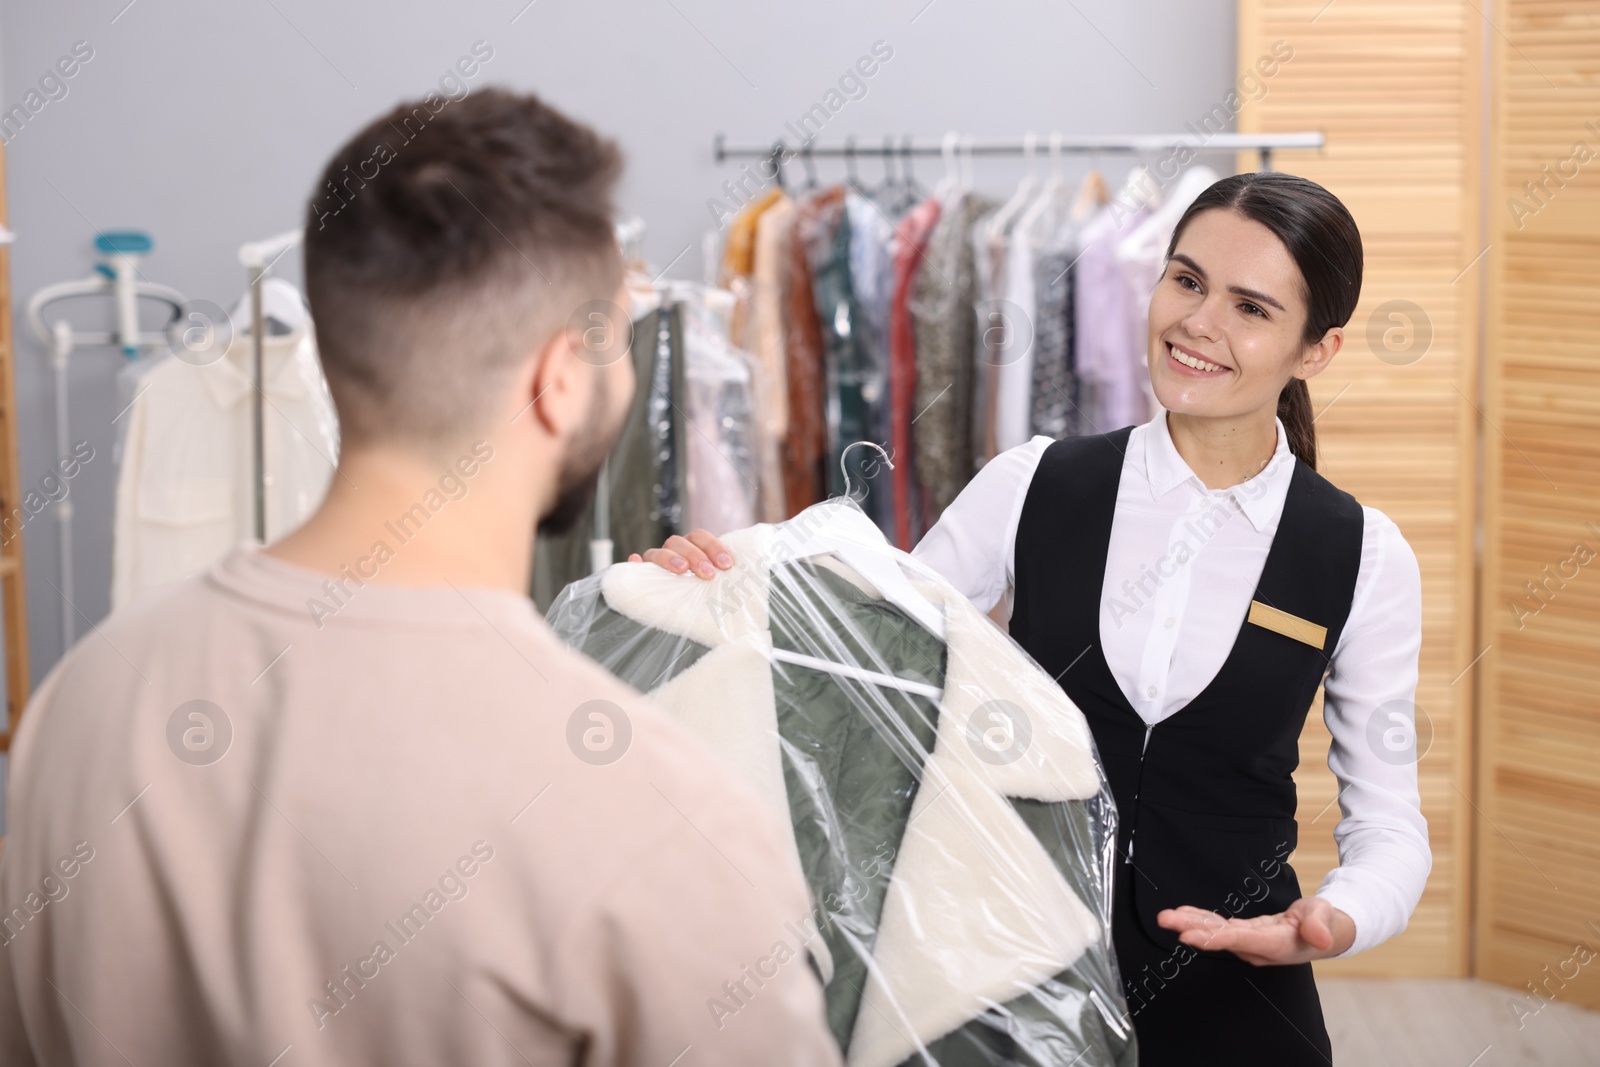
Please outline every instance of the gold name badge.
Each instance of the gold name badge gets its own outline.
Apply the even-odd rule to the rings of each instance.
[[[1252,599],[1248,617],[1249,622],[1321,650],[1325,647],[1327,632],[1326,628]]]

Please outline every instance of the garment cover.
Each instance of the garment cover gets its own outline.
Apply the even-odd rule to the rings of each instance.
[[[657,701],[719,753],[793,828],[789,846],[811,889],[812,911],[793,920],[825,985],[829,1024],[850,1066],[1056,1064],[1132,1066],[1137,1055],[1109,940],[1116,812],[1084,717],[1053,680],[945,580],[884,540],[853,501],[835,499],[812,506],[785,523],[756,525],[724,535],[736,564],[708,580],[674,574],[649,563],[620,563],[567,588],[547,616],[563,639]],[[707,1009],[716,1014],[724,992],[708,990]]]
[[[252,438],[252,337],[241,329],[216,361],[200,366],[168,354],[146,372],[126,416],[128,425],[120,456],[114,530],[112,607],[121,607],[146,590],[199,572],[254,535],[254,452]],[[334,473],[338,452],[337,418],[316,351],[310,318],[298,291],[280,279],[270,279],[266,293],[268,313],[291,332],[264,338],[263,351],[266,540],[272,541],[296,529],[320,505]]]
[[[682,304],[685,332],[685,368],[690,432],[687,436],[687,527],[708,529],[713,535],[748,525],[756,519],[760,502],[759,477],[763,442],[753,420],[760,369],[748,354],[728,342],[727,318],[733,309],[733,295],[725,291],[697,289],[687,292]]]

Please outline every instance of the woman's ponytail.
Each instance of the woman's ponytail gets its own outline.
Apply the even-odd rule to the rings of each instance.
[[[1313,410],[1306,379],[1291,378],[1280,394],[1277,406],[1277,416],[1282,422],[1285,428],[1288,445],[1293,454],[1314,471],[1317,464],[1317,449]]]

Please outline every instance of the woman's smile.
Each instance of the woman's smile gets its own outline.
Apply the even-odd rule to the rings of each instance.
[[[1169,341],[1167,347],[1168,362],[1174,372],[1187,377],[1203,378],[1220,376],[1231,372],[1230,368],[1207,360],[1193,350]]]

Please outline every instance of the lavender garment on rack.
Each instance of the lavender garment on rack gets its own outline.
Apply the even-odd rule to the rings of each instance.
[[[1163,198],[1140,225],[1124,232],[1116,247],[1116,256],[1126,283],[1132,291],[1140,313],[1140,354],[1147,350],[1146,314],[1150,297],[1164,270],[1167,249],[1177,222],[1197,197],[1219,179],[1218,173],[1203,165],[1196,165],[1183,173],[1171,187],[1163,190]],[[1145,401],[1143,410],[1135,421],[1141,421],[1158,407],[1148,373],[1143,373],[1138,380]]]
[[[1102,433],[1147,421],[1146,316],[1147,299],[1136,295],[1115,254],[1118,241],[1139,226],[1151,213],[1144,205],[1130,210],[1128,205],[1114,199],[1085,225],[1081,234],[1081,254],[1075,269],[1075,372],[1088,404],[1080,400],[1083,433]]]

